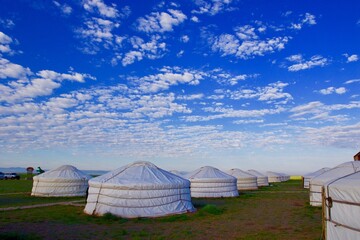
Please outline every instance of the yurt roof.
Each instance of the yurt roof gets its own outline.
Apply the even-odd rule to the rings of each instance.
[[[249,173],[237,168],[233,168],[226,172],[229,174],[237,178],[257,178],[257,177]]]
[[[34,179],[89,179],[92,177],[79,170],[75,167],[71,165],[64,165],[54,169],[50,170],[36,176],[34,176]]]
[[[268,171],[266,172],[267,176],[278,177],[284,176],[282,174],[270,171]]]
[[[262,173],[261,173],[258,171],[251,169],[247,171],[249,172],[249,173],[258,177],[268,177]]]
[[[185,177],[189,179],[233,179],[236,178],[216,168],[209,166],[204,166],[186,175]]]
[[[350,174],[356,172],[360,171],[360,162],[356,161],[352,161],[350,162],[346,162],[339,165],[321,174],[316,176],[311,179],[311,184],[322,184],[333,179]]]
[[[182,187],[191,185],[189,181],[179,176],[164,170],[158,167],[152,163],[144,161],[140,161],[129,164],[92,179],[89,182],[90,185],[98,185],[110,187],[136,189],[157,189],[161,188],[163,189],[171,187]]]
[[[331,169],[332,168],[324,167],[326,168],[322,168],[314,172],[308,173],[303,176],[305,177],[309,177],[316,176],[325,172]]]

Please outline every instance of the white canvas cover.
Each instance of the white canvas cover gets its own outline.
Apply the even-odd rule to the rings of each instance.
[[[262,186],[269,186],[268,177],[265,175],[255,170],[251,169],[252,170],[248,170],[249,173],[257,177],[257,184],[259,187]]]
[[[226,172],[226,173],[237,178],[237,189],[240,190],[256,190],[258,189],[257,182],[257,177],[247,172],[241,170],[237,168],[234,168],[230,170]]]
[[[191,181],[191,196],[196,198],[200,198],[202,197],[206,198],[227,197],[234,197],[238,196],[237,183],[237,179],[230,175],[223,172],[216,168],[208,166],[204,166],[184,176]]]
[[[305,188],[309,188],[310,179],[323,173],[330,169],[331,168],[324,167],[326,168],[322,168],[314,172],[303,175],[303,183],[304,183],[303,187]]]
[[[327,240],[352,239],[360,239],[360,223],[359,219],[360,213],[360,172],[357,172],[326,183],[324,185],[324,190],[326,202],[323,210],[325,215],[325,224],[326,228],[325,235]]]
[[[91,177],[79,170],[75,167],[70,165],[64,165],[57,168],[43,173],[33,177],[33,185],[31,194],[32,196],[51,197],[56,197],[79,196],[85,196],[88,186],[88,181]]]
[[[360,171],[360,162],[358,161],[352,161],[350,162],[346,162],[335,167],[317,176],[313,177],[310,181],[310,205],[313,206],[322,206],[322,189],[323,185],[327,182],[341,177],[352,173]]]
[[[109,212],[115,215],[127,218],[146,217],[156,217],[195,211],[191,202],[190,187],[190,181],[162,169],[149,162],[135,162],[90,180],[89,183],[89,191],[87,201],[84,212],[92,215],[102,215]]]
[[[282,182],[283,178],[284,177],[280,174],[275,172],[267,171],[266,174],[268,178],[268,182],[271,183],[278,182]]]

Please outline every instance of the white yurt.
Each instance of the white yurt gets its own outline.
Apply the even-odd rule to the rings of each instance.
[[[324,235],[326,240],[351,239],[360,239],[360,224],[359,220],[360,212],[360,172],[356,172],[331,181],[324,184],[325,203],[323,209],[324,222],[323,227],[325,227]]]
[[[205,198],[228,197],[234,197],[238,196],[237,183],[237,179],[234,177],[224,172],[223,172],[216,168],[208,166],[204,166],[184,176],[191,181],[191,196],[197,198],[201,198],[201,197]]]
[[[57,197],[80,196],[85,196],[88,188],[88,181],[91,177],[79,170],[75,167],[70,165],[64,165],[57,168],[43,173],[33,177],[33,185],[31,194],[32,196],[49,197]]]
[[[344,176],[352,173],[360,171],[360,162],[358,161],[352,161],[350,162],[346,162],[335,167],[317,176],[313,177],[310,181],[310,205],[313,206],[322,206],[322,189],[323,185],[327,182]]]
[[[257,190],[258,188],[257,181],[257,177],[247,172],[241,170],[237,168],[234,168],[230,170],[225,173],[229,173],[228,174],[237,178],[237,189],[240,190]]]
[[[155,217],[196,211],[191,202],[190,187],[190,181],[162,169],[149,162],[135,162],[90,180],[89,183],[89,189],[87,201],[84,212],[91,215],[101,215],[109,213],[126,218],[147,217]]]
[[[266,174],[268,178],[268,182],[271,183],[278,182],[282,182],[283,180],[283,176],[280,174],[275,172],[267,171]]]
[[[326,168],[322,168],[314,172],[303,175],[303,187],[305,188],[309,188],[310,179],[323,173],[330,169],[331,168],[324,167]]]
[[[281,176],[281,180],[282,182],[290,180],[290,175],[289,175],[285,173],[277,173]]]
[[[255,170],[251,170],[253,169],[246,171],[248,172],[252,175],[256,176],[257,178],[257,183],[258,187],[265,186],[269,186],[268,177],[265,175]]]

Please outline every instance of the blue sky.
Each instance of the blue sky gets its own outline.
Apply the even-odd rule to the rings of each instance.
[[[360,47],[360,4],[356,1],[266,1],[215,0],[159,1],[124,0],[120,1],[98,0],[38,1],[16,0],[3,2],[0,11],[0,163],[2,167],[31,166],[49,169],[64,164],[71,164],[81,169],[111,170],[137,160],[150,161],[162,168],[189,171],[207,164],[224,170],[232,168],[266,170],[294,173],[303,173],[353,160],[352,156],[360,150]]]

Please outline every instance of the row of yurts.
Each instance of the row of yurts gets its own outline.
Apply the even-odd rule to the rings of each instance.
[[[290,179],[288,175],[268,171],[265,175],[252,169],[246,172],[239,169],[235,169],[225,172],[213,167],[205,166],[185,175],[179,173],[175,171],[166,171],[149,162],[135,162],[93,178],[74,167],[69,165],[65,165],[38,175],[33,178],[32,196],[48,197],[65,196],[88,196],[84,211],[88,214],[95,215],[102,215],[109,212],[115,215],[127,218],[142,217],[154,217],[195,211],[191,201],[191,197],[215,198],[220,197],[235,197],[239,195],[238,190],[256,190],[260,186],[267,186],[272,182],[280,182]]]
[[[346,239],[360,239],[360,223],[359,219],[360,213],[360,160],[359,162],[360,152],[353,157],[355,161],[345,162],[332,168],[323,168],[303,176],[303,187],[309,189],[309,197],[310,205],[316,207],[322,207],[323,225],[323,239],[331,240]]]

